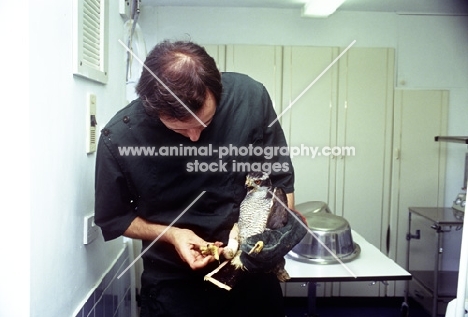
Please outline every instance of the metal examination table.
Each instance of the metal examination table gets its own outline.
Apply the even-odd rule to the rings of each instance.
[[[356,232],[352,230],[352,236],[355,243],[359,244],[361,251],[360,255],[356,258],[349,262],[345,263],[346,267],[339,263],[335,264],[315,264],[300,262],[286,255],[286,268],[291,278],[288,282],[308,282],[308,316],[315,316],[316,310],[316,282],[335,282],[358,281],[382,281],[411,280],[411,274],[397,264],[382,253],[374,246],[368,242]]]

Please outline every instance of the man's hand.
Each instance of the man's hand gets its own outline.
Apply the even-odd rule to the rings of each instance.
[[[198,236],[192,231],[188,229],[183,229],[175,227],[168,227],[163,225],[152,223],[140,217],[136,217],[124,234],[126,236],[130,238],[152,241],[158,238],[162,241],[172,244],[182,260],[188,264],[194,270],[203,268],[209,263],[216,260],[213,255],[203,255],[200,246],[206,246],[208,243]],[[214,244],[221,247],[222,242],[215,242]],[[218,252],[222,254],[223,248],[220,248]]]
[[[208,243],[198,236],[192,231],[187,229],[183,229],[172,227],[168,232],[168,242],[173,244],[181,259],[185,262],[194,270],[200,269],[204,267],[209,263],[215,261],[215,257],[212,255],[203,255],[200,249],[201,246],[206,246]],[[220,242],[215,242],[214,244],[221,247],[222,243]],[[219,252],[221,253],[223,248],[220,248]]]

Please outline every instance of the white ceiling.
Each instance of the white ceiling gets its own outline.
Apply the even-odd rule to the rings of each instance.
[[[347,0],[337,11],[362,11],[385,12],[411,13],[416,14],[445,14],[456,15],[460,14],[464,15],[468,15],[468,0]],[[252,7],[275,8],[295,8],[300,9],[307,0],[141,0],[141,5],[146,6],[177,6],[236,7]]]

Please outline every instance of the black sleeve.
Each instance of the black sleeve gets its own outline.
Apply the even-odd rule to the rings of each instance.
[[[271,99],[266,89],[263,88],[262,105],[263,103],[263,136],[264,150],[266,147],[275,148],[283,148],[283,151],[277,151],[277,155],[271,158],[266,160],[273,164],[278,162],[281,166],[280,171],[271,171],[270,178],[274,187],[278,187],[283,188],[286,193],[290,193],[294,192],[294,169],[289,154],[288,144],[287,144],[282,127],[277,119],[277,115],[273,107]]]
[[[103,136],[101,136],[97,150],[95,176],[95,223],[100,226],[105,240],[112,240],[122,235],[136,217],[135,207],[136,203],[135,199],[130,191],[129,186],[121,167],[110,149]]]

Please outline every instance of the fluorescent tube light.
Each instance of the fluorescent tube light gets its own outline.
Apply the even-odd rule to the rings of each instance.
[[[302,12],[302,17],[312,17],[323,18],[327,17],[335,12],[337,8],[343,4],[345,0],[309,0],[304,6]]]

